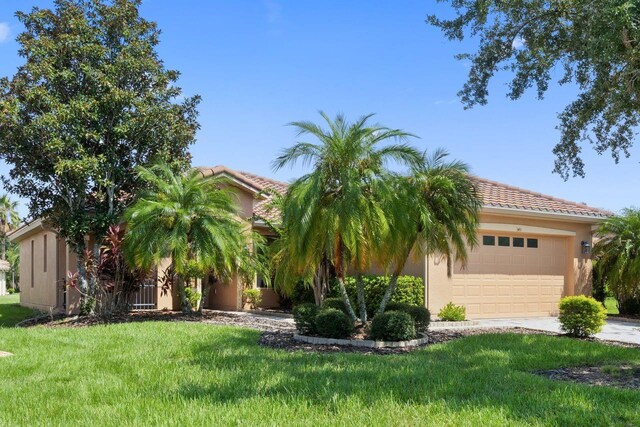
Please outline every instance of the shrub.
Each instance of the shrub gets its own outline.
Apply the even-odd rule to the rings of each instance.
[[[464,306],[458,306],[450,302],[440,310],[438,314],[438,318],[443,321],[462,321],[466,320],[466,310]]]
[[[400,311],[387,311],[374,317],[371,326],[371,335],[374,340],[395,341],[403,341],[415,338],[416,332],[415,323],[413,319],[408,313]]]
[[[304,303],[306,304],[301,304],[294,307],[292,312],[296,328],[299,334],[306,335],[311,335],[316,334],[315,319],[319,311],[319,307],[312,303]]]
[[[13,295],[15,293],[15,289],[13,288],[8,288],[7,291],[9,295]]]
[[[399,311],[404,312],[410,315],[414,319],[416,331],[421,332],[425,331],[427,329],[430,322],[430,313],[428,309],[422,306],[414,305],[403,303],[388,303],[385,309],[385,312],[392,311]]]
[[[407,304],[424,306],[424,286],[421,278],[412,276],[399,276],[397,282],[396,288],[391,298],[390,302],[407,303]],[[375,314],[386,291],[389,281],[389,276],[365,275],[363,279],[365,295],[365,300],[367,307],[368,314],[371,316]],[[357,299],[357,290],[355,277],[348,276],[345,281],[345,286],[348,295],[353,304]],[[331,296],[335,297],[339,296],[339,289],[338,284],[334,282],[331,287]]]
[[[322,305],[322,309],[335,309],[339,310],[348,315],[348,313],[346,307],[342,298],[339,298],[336,297],[332,298],[328,298],[323,301]]]
[[[201,296],[201,293],[196,290],[195,289],[190,287],[186,287],[185,290],[185,297],[189,304],[192,309],[195,310],[199,307],[198,306]]]
[[[320,311],[315,318],[315,326],[317,334],[323,337],[334,338],[346,338],[353,332],[353,323],[343,311],[337,309],[329,308]]]
[[[640,298],[627,298],[625,299],[621,299],[618,303],[618,307],[620,315],[640,315]]]
[[[560,310],[559,320],[561,325],[561,329],[572,336],[583,337],[590,336],[601,331],[606,319],[606,310],[604,306],[594,298],[580,295],[581,296],[570,296],[561,299],[559,308]]]
[[[385,311],[399,311],[408,312],[408,311],[412,305],[407,303],[399,302],[390,302],[385,306]]]
[[[256,309],[260,304],[262,300],[262,293],[260,289],[251,288],[243,290],[243,297],[245,301],[252,309]]]
[[[412,305],[414,306],[409,306],[409,310],[406,312],[413,318],[415,325],[416,331],[421,332],[426,331],[429,325],[431,320],[429,311],[426,307],[418,306]]]

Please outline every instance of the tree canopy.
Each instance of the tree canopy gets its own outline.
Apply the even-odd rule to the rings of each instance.
[[[55,0],[53,9],[35,9],[15,14],[26,29],[18,37],[20,56],[25,60],[13,77],[0,79],[0,157],[10,165],[10,172],[3,179],[8,190],[30,200],[29,209],[31,217],[43,217],[81,253],[84,236],[92,232],[101,237],[109,225],[118,221],[125,207],[141,185],[134,171],[137,166],[163,161],[176,170],[185,170],[190,160],[188,148],[198,127],[196,108],[199,96],[181,99],[182,91],[175,85],[180,73],[166,68],[156,51],[160,32],[155,23],[140,17],[138,9],[141,0]]]
[[[461,41],[467,36],[479,38],[478,52],[457,56],[471,62],[468,79],[459,94],[465,107],[487,104],[488,86],[495,74],[505,70],[514,73],[507,92],[510,99],[518,99],[530,88],[534,88],[541,99],[555,78],[561,84],[575,83],[580,93],[559,115],[560,140],[553,150],[556,156],[555,171],[565,178],[586,175],[581,154],[584,143],[590,143],[599,154],[609,151],[617,164],[622,155],[628,157],[635,140],[635,130],[639,123],[640,99],[640,10],[635,0],[509,0],[439,0],[450,4],[457,16],[451,19],[442,19],[434,15],[428,16],[427,21],[442,30],[448,39]]]
[[[390,177],[394,174],[388,167],[392,161],[405,166],[417,166],[420,161],[420,154],[404,141],[412,135],[401,130],[389,128],[370,122],[372,115],[364,115],[351,124],[342,114],[333,119],[321,112],[326,127],[307,121],[291,123],[298,131],[298,136],[311,137],[313,142],[301,141],[284,150],[274,163],[274,168],[278,169],[299,161],[312,167],[311,171],[297,180],[290,186],[284,201],[283,224],[285,231],[287,248],[282,248],[286,253],[288,268],[298,268],[302,276],[317,271],[327,259],[335,271],[342,296],[350,316],[354,321],[356,317],[345,290],[344,279],[349,268],[358,276],[367,271],[372,261],[379,253],[385,237],[389,232],[389,218],[385,201],[393,195]],[[358,280],[358,297],[360,319],[364,322],[367,316],[362,283]]]

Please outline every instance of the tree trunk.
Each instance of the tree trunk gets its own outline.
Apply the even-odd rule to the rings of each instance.
[[[342,275],[338,275],[338,282],[341,295],[346,308],[348,315],[354,323],[357,319],[357,317],[350,302],[345,286],[344,282],[344,278]]]
[[[186,297],[185,286],[184,281],[181,275],[178,275],[177,280],[178,287],[182,308],[182,312],[185,314],[191,314],[192,310],[189,302]]]
[[[2,221],[2,260],[6,260],[6,249],[7,233],[5,229],[6,226],[4,221]]]
[[[398,276],[399,275],[394,272],[390,278],[388,286],[382,299],[379,307],[376,314],[380,314],[384,313],[385,309],[393,294],[396,288]]]
[[[84,244],[80,245],[76,245],[77,269],[78,279],[78,283],[80,295],[80,310],[86,314],[90,314],[85,312],[86,307],[88,302],[87,297],[88,287],[87,276],[84,262],[83,257],[83,252]]]
[[[357,273],[356,276],[357,298],[357,302],[359,307],[360,319],[363,324],[367,322],[367,312],[365,296],[364,288],[364,284],[361,273]]]
[[[209,278],[206,278],[206,281],[204,278],[202,282],[201,298],[198,309],[198,314],[202,315],[202,312],[205,304],[208,299],[210,288]]]
[[[409,249],[406,253],[401,262],[396,265],[396,268],[390,278],[389,283],[376,314],[382,314],[386,308],[386,306],[390,300],[396,288],[397,284],[397,280],[405,265],[411,251]]]

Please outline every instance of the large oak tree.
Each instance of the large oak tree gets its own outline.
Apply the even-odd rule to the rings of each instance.
[[[578,97],[559,114],[561,138],[553,150],[556,155],[555,171],[566,179],[569,175],[584,176],[584,163],[580,156],[584,142],[590,143],[598,153],[610,152],[616,162],[623,156],[628,156],[635,139],[635,131],[640,119],[640,11],[637,0],[440,0],[450,4],[457,15],[451,19],[442,19],[433,15],[428,17],[428,22],[442,29],[446,37],[452,40],[462,40],[468,36],[479,39],[479,46],[475,53],[458,56],[471,62],[468,79],[459,94],[465,107],[487,104],[488,84],[497,72],[507,70],[513,73],[508,95],[512,99],[519,99],[527,89],[534,87],[539,98],[543,97],[555,76],[560,84],[575,83],[579,90]]]
[[[166,68],[156,51],[160,33],[156,24],[139,16],[140,0],[55,0],[53,9],[35,9],[15,14],[26,29],[17,38],[24,61],[13,77],[0,79],[0,157],[10,165],[10,172],[3,179],[8,190],[29,200],[31,217],[44,217],[72,246],[78,255],[83,253],[86,234],[103,235],[110,224],[118,221],[124,209],[141,185],[134,174],[135,167],[159,161],[167,163],[175,170],[184,170],[190,163],[189,147],[198,128],[196,108],[200,97],[182,98],[182,91],[175,84],[179,76],[177,71]]]

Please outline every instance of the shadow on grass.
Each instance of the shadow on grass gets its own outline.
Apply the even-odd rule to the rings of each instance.
[[[563,338],[534,335],[505,334],[468,337],[403,355],[381,356],[337,353],[329,354],[292,353],[257,347],[257,332],[238,329],[231,342],[220,348],[215,342],[205,344],[201,342],[192,348],[190,363],[200,367],[202,375],[197,381],[184,381],[176,391],[182,398],[220,402],[237,403],[249,398],[273,398],[305,402],[309,405],[318,405],[327,411],[336,411],[342,398],[357,399],[365,408],[378,404],[383,400],[415,406],[437,404],[454,413],[476,409],[497,410],[509,419],[530,423],[542,422],[546,424],[577,425],[636,424],[640,417],[637,407],[640,392],[602,387],[592,387],[548,380],[529,373],[538,369],[611,363],[618,361],[640,361],[640,352],[636,349],[618,348]]]
[[[19,295],[17,294],[0,296],[0,327],[12,327],[21,321],[31,317],[36,313],[32,309],[20,306],[19,301]]]

